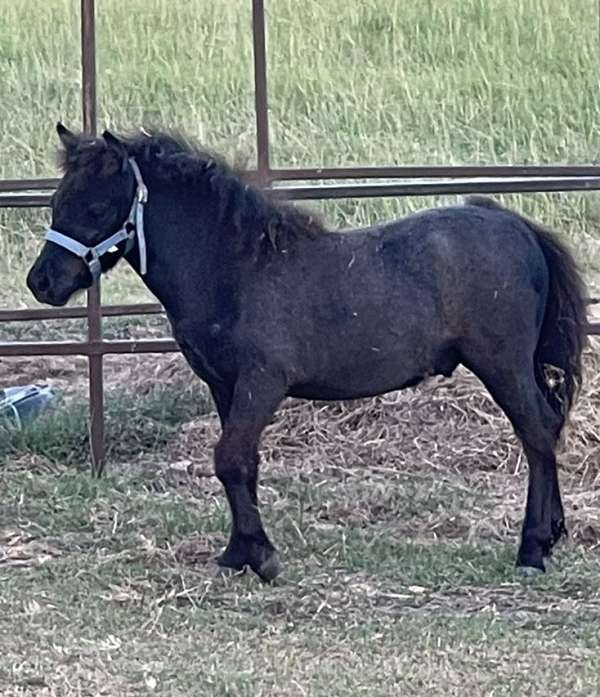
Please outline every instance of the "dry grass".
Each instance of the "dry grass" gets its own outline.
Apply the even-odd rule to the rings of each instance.
[[[113,475],[100,483],[65,468],[25,457],[0,468],[0,485],[7,494],[0,515],[0,673],[0,695],[286,695],[437,695],[592,694],[597,674],[600,558],[596,551],[600,531],[597,457],[599,360],[591,350],[586,356],[587,379],[562,452],[564,497],[573,538],[558,550],[547,576],[525,584],[513,577],[512,567],[523,507],[527,469],[509,425],[480,384],[464,370],[448,381],[432,380],[414,389],[358,402],[330,404],[287,401],[264,437],[261,496],[268,528],[287,564],[281,582],[267,588],[250,575],[225,579],[215,574],[212,556],[227,540],[228,514],[219,483],[212,475],[211,448],[220,431],[214,413],[182,425],[167,447],[133,460],[112,463]],[[190,371],[178,355],[152,361],[134,356],[109,362],[109,390],[125,383],[142,399],[163,382],[183,390],[189,387]],[[75,399],[83,387],[66,365],[55,374]],[[19,363],[24,378],[43,374],[36,361]]]
[[[412,519],[392,523],[427,536],[463,536],[467,538],[504,539],[515,534],[520,525],[526,487],[527,466],[522,449],[508,421],[479,381],[465,369],[459,369],[451,380],[432,379],[416,388],[356,402],[316,403],[288,399],[265,434],[262,441],[263,479],[280,476],[296,478],[317,489],[331,488],[331,481],[341,484],[333,497],[323,505],[322,519],[347,519],[367,525],[396,519],[393,503],[396,488],[407,474],[452,481],[470,492],[485,489],[496,496],[491,511],[487,497],[482,508],[475,502],[457,518],[438,509],[431,511],[429,517],[416,525]],[[600,540],[600,362],[598,341],[594,340],[585,356],[585,383],[572,414],[559,455],[563,493],[574,538],[593,546]],[[185,424],[167,452],[171,471],[203,477],[212,476],[212,447],[219,434],[218,418],[214,415]],[[355,506],[353,483],[369,480],[372,499]],[[168,361],[170,375],[175,374],[180,358]]]
[[[444,519],[444,511],[434,510],[421,531],[426,536],[447,534],[500,539],[513,534],[520,524],[527,468],[520,445],[508,421],[479,381],[465,369],[459,369],[451,380],[433,378],[415,388],[355,402],[317,403],[289,399],[283,404],[263,438],[261,450],[263,462],[261,470],[267,490],[270,477],[292,477],[318,489],[338,481],[341,495],[324,504],[323,519],[363,518],[364,524],[393,520],[397,513],[393,508],[393,487],[407,475],[451,479],[467,490],[483,488],[493,492],[497,487],[497,501],[493,510],[473,508],[458,519]],[[600,452],[600,371],[599,342],[593,338],[585,357],[585,380],[581,395],[573,411],[559,457],[564,495],[574,536],[590,545],[600,541],[600,502],[598,495]],[[172,480],[193,484],[194,478],[212,478],[212,446],[220,435],[216,413],[183,424],[177,435],[157,458]],[[175,390],[188,390],[193,375],[181,355],[155,357],[150,363],[146,356],[127,356],[108,360],[106,379],[108,393],[125,385],[141,401],[160,384]],[[44,379],[60,389],[70,401],[86,395],[86,361],[70,358],[54,358],[50,368],[43,359],[16,359],[0,363],[0,382],[10,377],[14,383]],[[352,482],[370,481],[372,501],[363,501],[360,512],[354,510]],[[138,466],[148,467],[148,457],[145,453]],[[414,531],[414,521],[408,519],[403,523]],[[220,492],[215,481],[215,496]]]

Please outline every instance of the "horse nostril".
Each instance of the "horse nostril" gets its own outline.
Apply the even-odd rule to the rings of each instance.
[[[29,274],[27,280],[27,284],[31,290],[34,290],[38,292],[45,292],[49,290],[50,286],[50,281],[48,275],[42,271],[38,270],[32,270]]]

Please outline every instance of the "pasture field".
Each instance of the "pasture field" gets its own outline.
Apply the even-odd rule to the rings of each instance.
[[[340,166],[356,164],[594,163],[600,152],[600,109],[598,12],[596,0],[373,0],[368,2],[273,0],[267,1],[269,78],[274,163],[279,166]],[[254,127],[250,19],[250,0],[190,0],[170,3],[166,0],[102,0],[98,5],[99,127],[136,128],[142,124],[181,128],[243,165],[254,164]],[[59,117],[74,128],[80,124],[79,1],[53,0],[42,3],[0,1],[0,177],[46,176],[56,174],[53,157],[57,142],[54,126]],[[563,230],[576,244],[588,268],[598,266],[598,198],[596,194],[509,196],[507,201]],[[23,274],[36,249],[46,213],[0,212],[0,305],[31,302]],[[436,201],[420,198],[333,202],[322,205],[332,225],[347,226],[390,218]],[[107,299],[146,297],[142,286],[120,269],[106,286]]]
[[[586,353],[586,383],[561,453],[563,492],[571,538],[559,547],[546,575],[526,580],[515,575],[513,565],[524,504],[527,468],[508,423],[473,377],[461,371],[453,379],[370,400],[332,405],[287,402],[267,432],[263,445],[261,496],[266,524],[283,557],[286,572],[278,583],[266,587],[250,574],[227,579],[215,574],[210,558],[227,540],[228,509],[211,467],[211,447],[218,435],[217,420],[206,392],[179,357],[120,357],[107,359],[109,474],[100,481],[89,478],[86,443],[85,362],[77,359],[17,359],[0,361],[0,385],[50,379],[64,394],[56,414],[19,433],[0,429],[0,695],[48,697],[162,695],[404,696],[596,695],[600,671],[600,423],[598,343]],[[273,159],[277,165],[524,163],[585,163],[597,161],[600,150],[598,6],[594,0],[320,0],[267,0]],[[244,165],[254,164],[250,5],[246,0],[130,0],[98,0],[99,125],[128,129],[144,123],[180,127]],[[80,124],[77,0],[48,0],[44,3],[0,1],[0,177],[53,176],[54,123]],[[600,259],[600,208],[597,194],[507,196],[504,200],[560,229],[571,243],[593,289]],[[23,278],[39,244],[47,212],[0,211],[0,307],[34,305]],[[431,198],[317,203],[334,226],[361,225],[439,202]],[[81,336],[83,324],[0,325],[0,339]],[[149,299],[141,284],[123,267],[103,284],[106,301]],[[107,320],[107,336],[164,335],[162,320]]]

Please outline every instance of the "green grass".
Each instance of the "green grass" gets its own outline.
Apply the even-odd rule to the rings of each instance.
[[[593,694],[600,668],[600,599],[597,589],[600,561],[597,553],[561,548],[550,575],[525,582],[513,574],[514,539],[490,545],[479,540],[419,539],[409,533],[399,538],[392,526],[358,526],[342,521],[325,526],[297,500],[287,499],[284,506],[264,507],[268,528],[285,556],[286,568],[282,581],[267,587],[250,575],[228,579],[215,575],[210,558],[226,541],[228,520],[217,482],[207,479],[200,488],[169,485],[161,474],[116,474],[98,481],[78,472],[36,473],[11,466],[0,471],[0,486],[10,494],[0,511],[0,544],[5,556],[0,566],[0,689],[5,695],[31,694],[45,686],[49,694],[140,695],[390,695],[438,695]],[[358,512],[371,493],[367,476],[352,491]],[[414,489],[399,487],[395,494],[401,505],[410,506]],[[289,488],[289,476],[281,476],[275,488],[282,497]]]
[[[600,146],[597,118],[599,112],[597,3],[593,0],[457,0],[345,2],[341,0],[270,0],[267,4],[270,103],[274,163],[283,166],[304,165],[498,163],[586,163],[596,161]],[[163,0],[102,1],[97,10],[99,125],[129,128],[145,123],[180,127],[226,154],[252,165],[255,160],[250,0],[167,2]],[[78,2],[74,0],[22,3],[0,0],[0,124],[0,177],[17,177],[54,174],[55,122],[59,117],[75,128],[80,122],[78,32]],[[598,199],[595,194],[512,196],[509,201],[555,225],[570,237],[590,272],[597,266]],[[23,276],[38,247],[44,214],[5,212],[0,215],[0,304],[31,303]],[[435,203],[430,199],[329,202],[323,206],[332,223],[346,226],[393,217],[420,206]],[[119,270],[106,285],[107,298],[146,298],[146,292],[132,275]]]
[[[597,682],[600,609],[598,548],[572,543],[561,545],[544,576],[525,580],[515,574],[514,563],[527,472],[442,466],[427,459],[400,468],[394,456],[369,468],[369,456],[349,457],[351,446],[315,459],[315,442],[282,421],[264,438],[260,493],[265,524],[285,563],[284,575],[268,587],[251,574],[229,578],[217,577],[211,558],[227,541],[230,515],[220,483],[210,473],[210,454],[217,432],[214,413],[187,422],[209,406],[193,388],[178,394],[160,385],[134,402],[135,387],[109,402],[110,465],[106,477],[94,480],[82,467],[84,427],[73,428],[69,419],[82,408],[75,400],[51,422],[40,421],[11,441],[11,453],[0,460],[0,694],[121,695],[341,695],[496,695],[593,694]],[[596,491],[582,486],[580,474],[563,475],[563,493],[575,540],[597,540]],[[173,468],[188,454],[194,467]]]
[[[175,433],[180,424],[212,411],[212,403],[200,381],[194,381],[188,389],[177,389],[160,382],[142,397],[124,389],[110,391],[105,410],[106,426],[107,456],[112,460],[121,461],[135,458],[142,454],[155,451],[165,445]],[[57,404],[47,415],[19,430],[15,428],[12,420],[0,421],[0,463],[5,459],[27,456],[39,457],[51,463],[82,466],[88,463],[89,449],[89,415],[88,404],[79,398],[64,404]]]

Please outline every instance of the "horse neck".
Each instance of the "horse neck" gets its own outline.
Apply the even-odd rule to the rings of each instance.
[[[142,168],[142,174],[148,190],[148,199],[144,214],[144,227],[147,250],[148,270],[142,280],[163,305],[171,317],[186,316],[191,312],[201,313],[207,299],[213,297],[224,282],[231,286],[232,279],[238,279],[233,254],[229,260],[219,227],[216,202],[204,201],[197,195],[192,187],[164,182],[155,178],[147,166]],[[129,261],[139,275],[137,251]],[[219,272],[225,261],[228,270],[227,282]]]

